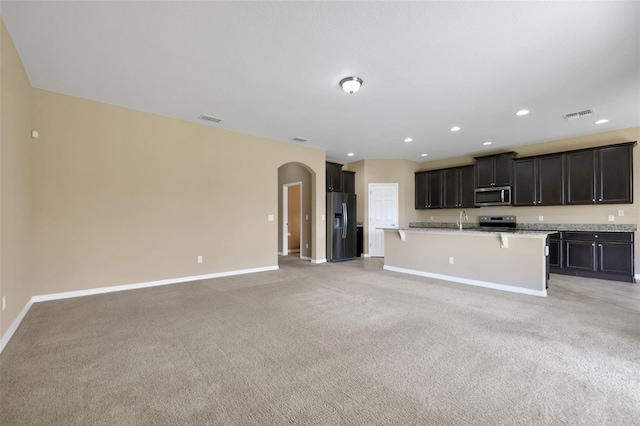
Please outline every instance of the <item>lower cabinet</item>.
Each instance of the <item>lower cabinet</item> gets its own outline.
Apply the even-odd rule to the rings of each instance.
[[[559,232],[556,237],[549,236],[549,260],[550,272],[571,275],[630,282],[634,282],[634,259],[633,232],[604,232],[600,233],[590,232]]]

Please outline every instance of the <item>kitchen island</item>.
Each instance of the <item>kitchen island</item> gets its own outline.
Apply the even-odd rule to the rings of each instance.
[[[388,270],[506,291],[545,297],[547,284],[547,236],[556,231],[535,231],[517,230],[509,232],[491,232],[474,229],[462,229],[413,228],[385,228],[385,246],[384,269]]]

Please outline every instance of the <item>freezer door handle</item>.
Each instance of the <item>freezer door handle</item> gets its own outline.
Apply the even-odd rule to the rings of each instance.
[[[344,218],[343,225],[342,234],[342,238],[345,239],[347,234],[348,214],[347,205],[346,203],[342,203],[343,215],[343,220]]]

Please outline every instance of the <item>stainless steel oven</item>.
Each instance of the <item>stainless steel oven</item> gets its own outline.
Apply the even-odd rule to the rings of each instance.
[[[488,206],[511,205],[511,186],[501,186],[503,187],[475,188],[475,206]]]

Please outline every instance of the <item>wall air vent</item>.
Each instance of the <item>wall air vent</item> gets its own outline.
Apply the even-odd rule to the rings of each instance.
[[[303,143],[308,141],[309,139],[298,137],[294,137],[293,140],[297,142],[301,142]]]
[[[215,123],[220,123],[224,119],[215,117],[208,115],[203,114],[198,118],[200,119],[208,121]]]
[[[589,116],[593,116],[594,114],[594,110],[592,109],[587,109],[585,110],[579,111],[566,114],[563,115],[563,118],[567,121],[575,120],[576,119]]]

